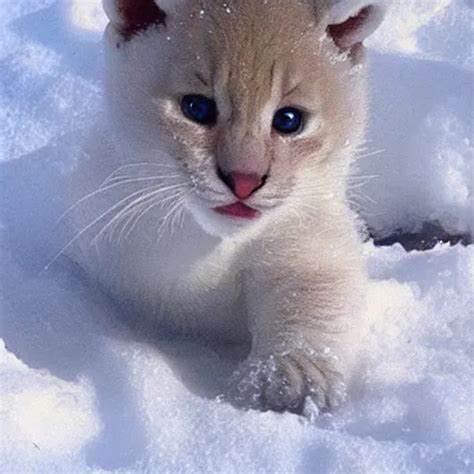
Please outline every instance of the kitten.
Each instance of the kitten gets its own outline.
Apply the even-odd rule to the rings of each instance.
[[[105,34],[105,117],[95,130],[70,192],[71,206],[63,217],[69,241],[63,250],[114,295],[165,326],[219,340],[252,343],[249,355],[230,382],[229,394],[237,404],[255,408],[302,413],[307,396],[323,411],[335,407],[344,396],[344,381],[354,360],[364,301],[365,274],[356,220],[349,208],[347,196],[350,168],[363,137],[366,119],[366,94],[363,40],[378,27],[384,12],[380,5],[352,2],[349,11],[339,4],[331,8],[322,0],[201,0],[134,0],[107,0],[104,5],[110,21]]]

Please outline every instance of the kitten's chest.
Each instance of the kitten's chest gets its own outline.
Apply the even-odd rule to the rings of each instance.
[[[100,269],[109,269],[101,277],[114,291],[135,302],[147,315],[192,332],[216,333],[233,339],[242,340],[246,331],[246,318],[245,305],[240,301],[241,291],[239,261],[240,246],[232,242],[219,240],[204,234],[191,223],[185,222],[180,232],[168,233],[158,241],[150,224],[136,234],[118,249],[105,246],[98,252],[109,261],[100,263]]]

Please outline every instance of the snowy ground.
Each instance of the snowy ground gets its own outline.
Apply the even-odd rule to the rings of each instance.
[[[350,387],[350,400],[339,412],[312,420],[285,414],[241,412],[215,399],[233,365],[213,351],[190,342],[177,344],[136,334],[117,320],[115,308],[99,294],[92,294],[67,267],[56,274],[27,272],[18,258],[25,242],[37,236],[34,224],[43,218],[24,205],[21,217],[32,223],[18,242],[1,245],[1,262],[0,427],[0,470],[5,473],[146,472],[416,473],[469,473],[474,471],[474,399],[473,342],[474,247],[440,245],[431,251],[406,253],[399,245],[380,248],[369,242],[365,246],[371,275],[370,312],[374,322],[366,344],[367,352],[357,378]],[[371,139],[360,173],[379,176],[363,188],[362,213],[375,234],[381,238],[400,229],[407,232],[419,230],[424,221],[438,222],[451,234],[464,234],[473,229],[472,86],[473,60],[470,42],[473,2],[468,0],[398,0],[384,26],[370,42],[374,85]],[[39,150],[61,136],[90,124],[100,101],[100,32],[105,22],[97,1],[0,0],[1,122],[0,175],[9,176],[8,188],[27,188],[49,178],[48,162]],[[11,225],[7,213],[3,214],[2,228]],[[67,161],[57,172],[67,177]],[[13,180],[11,170],[19,170]]]

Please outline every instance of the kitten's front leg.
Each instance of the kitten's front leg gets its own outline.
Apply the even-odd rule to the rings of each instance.
[[[240,405],[265,410],[302,412],[308,396],[321,411],[330,410],[339,404],[345,396],[344,374],[345,368],[344,347],[350,326],[356,324],[356,317],[362,303],[361,272],[358,276],[355,266],[325,266],[313,261],[304,262],[301,258],[296,257],[283,266],[281,261],[275,266],[265,266],[248,274],[245,281],[252,335],[252,349],[249,358],[233,376],[233,399]]]

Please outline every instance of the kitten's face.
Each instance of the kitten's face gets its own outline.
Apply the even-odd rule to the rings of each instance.
[[[343,56],[325,32],[325,26],[311,2],[292,2],[290,15],[288,1],[270,2],[234,2],[228,11],[220,2],[207,2],[203,8],[194,2],[182,2],[166,28],[153,27],[128,42],[120,42],[113,31],[108,33],[108,103],[116,134],[122,141],[128,161],[165,163],[174,167],[187,191],[185,205],[195,218],[210,234],[224,235],[249,227],[284,212],[304,213],[310,208],[313,216],[324,209],[324,202],[344,194],[349,157],[360,142],[365,120],[365,102],[362,73],[356,64],[361,58]]]

